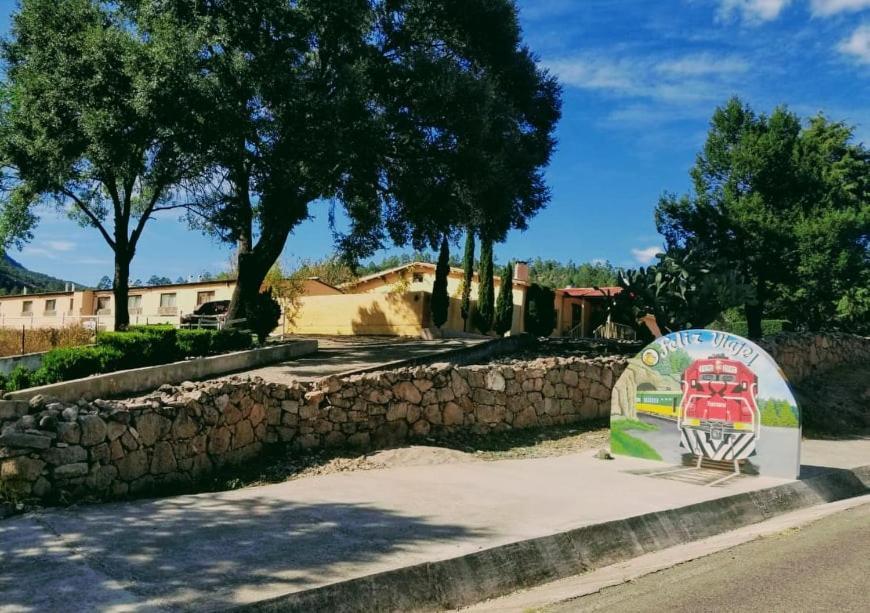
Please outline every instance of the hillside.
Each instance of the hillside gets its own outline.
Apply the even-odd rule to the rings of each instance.
[[[26,286],[28,293],[56,291],[63,291],[67,281],[29,270],[7,255],[3,253],[0,257],[0,295],[15,294],[21,293]],[[83,287],[80,283],[77,287]]]

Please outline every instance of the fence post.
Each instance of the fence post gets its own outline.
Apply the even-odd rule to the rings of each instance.
[[[22,324],[21,341],[21,354],[22,356],[25,352],[25,324]]]

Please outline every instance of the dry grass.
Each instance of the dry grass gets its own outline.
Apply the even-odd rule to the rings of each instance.
[[[0,329],[0,357],[19,355],[23,353],[30,353],[46,351],[59,347],[69,347],[89,344],[94,341],[94,332],[78,325],[73,325],[60,328],[33,328],[24,330],[24,347],[22,352],[22,329]]]

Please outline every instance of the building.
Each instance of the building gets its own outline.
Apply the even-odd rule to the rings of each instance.
[[[342,295],[330,294],[314,295],[307,293],[301,298],[295,315],[289,317],[285,332],[300,334],[424,336],[431,327],[431,294],[435,277],[436,264],[423,262],[414,262],[366,276],[341,286]],[[448,320],[441,329],[449,334],[460,334],[466,331],[461,314],[461,296],[464,274],[461,268],[451,268],[448,275]],[[512,291],[514,307],[511,333],[523,332],[529,271],[525,262],[515,265]],[[475,272],[471,286],[472,309],[476,303],[479,279]],[[496,276],[494,282],[496,300],[501,286],[501,278]],[[473,331],[469,322],[469,331]]]
[[[567,288],[556,290],[556,329],[552,336],[563,337],[592,337],[597,328],[605,323],[607,306],[610,299],[622,291],[622,287],[602,287],[600,288]]]

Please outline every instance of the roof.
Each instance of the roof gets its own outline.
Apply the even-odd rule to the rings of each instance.
[[[434,271],[437,264],[426,262],[415,261],[396,267],[388,269],[364,276],[352,281],[342,284],[340,288],[349,288],[396,273],[410,269],[421,268],[425,268]],[[464,269],[457,267],[450,267],[450,274],[458,276],[464,275]],[[524,286],[529,283],[517,279],[513,279],[513,285],[519,285]],[[474,272],[473,279],[478,280],[478,273]],[[500,276],[495,275],[494,280],[500,282]]]
[[[590,288],[566,288],[557,290],[567,296],[574,297],[601,298],[614,296],[620,293],[623,288],[616,286],[608,286],[610,287]]]

